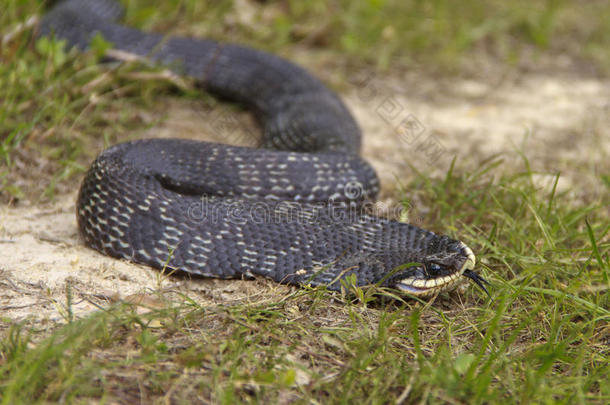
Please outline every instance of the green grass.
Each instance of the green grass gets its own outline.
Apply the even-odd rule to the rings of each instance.
[[[422,226],[458,236],[477,252],[479,270],[491,283],[492,301],[473,286],[461,293],[443,294],[431,302],[385,298],[383,291],[367,290],[344,296],[322,290],[272,290],[273,284],[256,280],[269,293],[263,301],[201,306],[189,298],[156,291],[149,294],[159,303],[146,312],[135,304],[110,305],[83,319],[73,319],[70,293],[64,302],[65,325],[18,324],[4,319],[0,334],[0,403],[93,402],[127,403],[142,402],[395,403],[599,403],[610,402],[610,219],[610,185],[604,172],[597,183],[602,192],[583,197],[535,186],[534,174],[525,158],[517,170],[493,159],[476,172],[453,166],[442,180],[420,174],[409,187],[424,206],[432,207]],[[254,23],[241,23],[229,2],[214,6],[208,1],[164,2],[154,10],[134,1],[127,12],[130,23],[147,28],[229,38],[288,53],[294,46],[321,47],[356,63],[363,61],[383,67],[415,60],[458,64],[483,48],[503,59],[515,58],[522,46],[549,51],[580,42],[586,45],[573,56],[591,58],[603,64],[608,52],[609,13],[603,2],[593,1],[583,8],[566,1],[537,2],[525,9],[520,2],[455,2],[341,1],[328,2],[315,1],[271,1],[265,9],[253,2]],[[105,145],[134,137],[163,118],[155,104],[160,95],[201,96],[188,86],[178,92],[175,84],[161,78],[137,76],[142,67],[131,63],[112,69],[97,66],[96,52],[84,55],[63,52],[55,42],[31,40],[31,28],[16,29],[18,24],[39,11],[39,3],[5,0],[0,20],[4,40],[0,52],[0,197],[4,203],[22,198],[45,199],[74,188],[91,157]],[[139,112],[153,110],[157,115],[151,120],[141,119]]]

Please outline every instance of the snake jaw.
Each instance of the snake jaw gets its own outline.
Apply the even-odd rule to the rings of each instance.
[[[440,292],[449,290],[453,288],[464,281],[463,276],[474,279],[471,275],[476,263],[476,259],[474,254],[470,248],[460,241],[457,249],[461,257],[467,257],[459,267],[431,261],[424,265],[416,267],[419,271],[408,277],[400,279],[395,285],[396,288],[412,295],[420,297],[428,297]],[[438,276],[430,276],[430,270],[438,274],[449,273],[449,274]],[[477,275],[477,280],[485,280]]]

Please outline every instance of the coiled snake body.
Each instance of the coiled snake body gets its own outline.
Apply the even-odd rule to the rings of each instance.
[[[422,296],[453,287],[467,276],[479,284],[482,279],[472,271],[475,261],[472,251],[462,242],[406,224],[365,214],[361,205],[376,196],[379,188],[375,171],[357,155],[360,147],[360,130],[345,106],[336,95],[303,69],[273,55],[245,47],[208,40],[170,37],[140,31],[114,22],[123,12],[112,0],[69,0],[61,2],[43,17],[38,33],[66,40],[68,45],[86,49],[94,35],[100,34],[117,49],[144,57],[197,80],[210,92],[245,104],[254,110],[263,128],[263,148],[256,149],[175,139],[149,139],[114,145],[100,154],[87,173],[78,194],[77,213],[79,229],[87,245],[105,254],[160,268],[167,268],[204,276],[226,278],[261,275],[282,283],[324,285],[334,290],[341,288],[341,280],[353,274],[358,286],[379,284]]]

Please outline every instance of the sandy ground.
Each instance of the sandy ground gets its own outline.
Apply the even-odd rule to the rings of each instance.
[[[559,188],[576,193],[601,193],[599,174],[610,172],[610,81],[578,77],[573,74],[507,74],[496,80],[454,80],[440,81],[420,77],[413,73],[403,77],[381,78],[370,75],[358,75],[350,80],[342,95],[365,132],[363,154],[377,169],[383,184],[383,198],[391,200],[398,180],[406,183],[413,174],[408,164],[438,176],[444,174],[455,156],[462,167],[475,167],[494,154],[500,154],[505,162],[502,167],[509,171],[521,166],[520,152],[527,156],[534,169],[541,171],[541,185],[552,178],[551,173],[562,172]],[[15,207],[0,206],[0,309],[4,319],[60,322],[67,317],[67,303],[71,302],[72,312],[78,316],[97,309],[99,305],[122,299],[145,301],[154,306],[155,291],[183,293],[200,302],[255,299],[262,293],[289,289],[263,280],[249,281],[189,280],[165,276],[153,269],[105,257],[83,246],[78,237],[74,212],[75,192],[57,197],[54,204],[41,206],[23,204]],[[176,136],[228,141],[232,143],[255,144],[256,133],[247,115],[223,106],[201,108],[200,102],[170,99],[160,101],[168,117],[161,125],[144,133],[143,137]]]

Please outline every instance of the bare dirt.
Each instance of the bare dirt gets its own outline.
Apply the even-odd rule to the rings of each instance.
[[[400,77],[382,78],[365,74],[351,78],[342,95],[362,127],[364,134],[363,154],[377,169],[383,184],[382,199],[394,200],[397,182],[406,183],[413,174],[411,166],[439,177],[446,173],[454,156],[460,168],[474,168],[495,154],[504,159],[502,170],[513,171],[523,169],[521,154],[528,158],[543,187],[548,186],[554,173],[561,172],[559,188],[577,195],[604,193],[599,176],[610,173],[610,83],[608,79],[582,78],[572,73],[508,73],[497,79],[474,80],[458,79],[436,80],[411,73]],[[69,302],[74,315],[79,316],[95,310],[106,302],[127,299],[154,305],[156,291],[186,293],[190,298],[201,301],[260,300],[262,296],[290,288],[262,280],[251,281],[193,280],[170,277],[150,268],[106,257],[83,246],[77,234],[74,203],[76,191],[57,197],[53,204],[37,205],[0,206],[0,311],[4,319],[61,322],[69,316],[67,308]],[[161,125],[143,133],[144,137],[178,136],[254,145],[252,120],[245,114],[223,105],[202,108],[200,103],[177,98],[159,101],[167,116]]]

